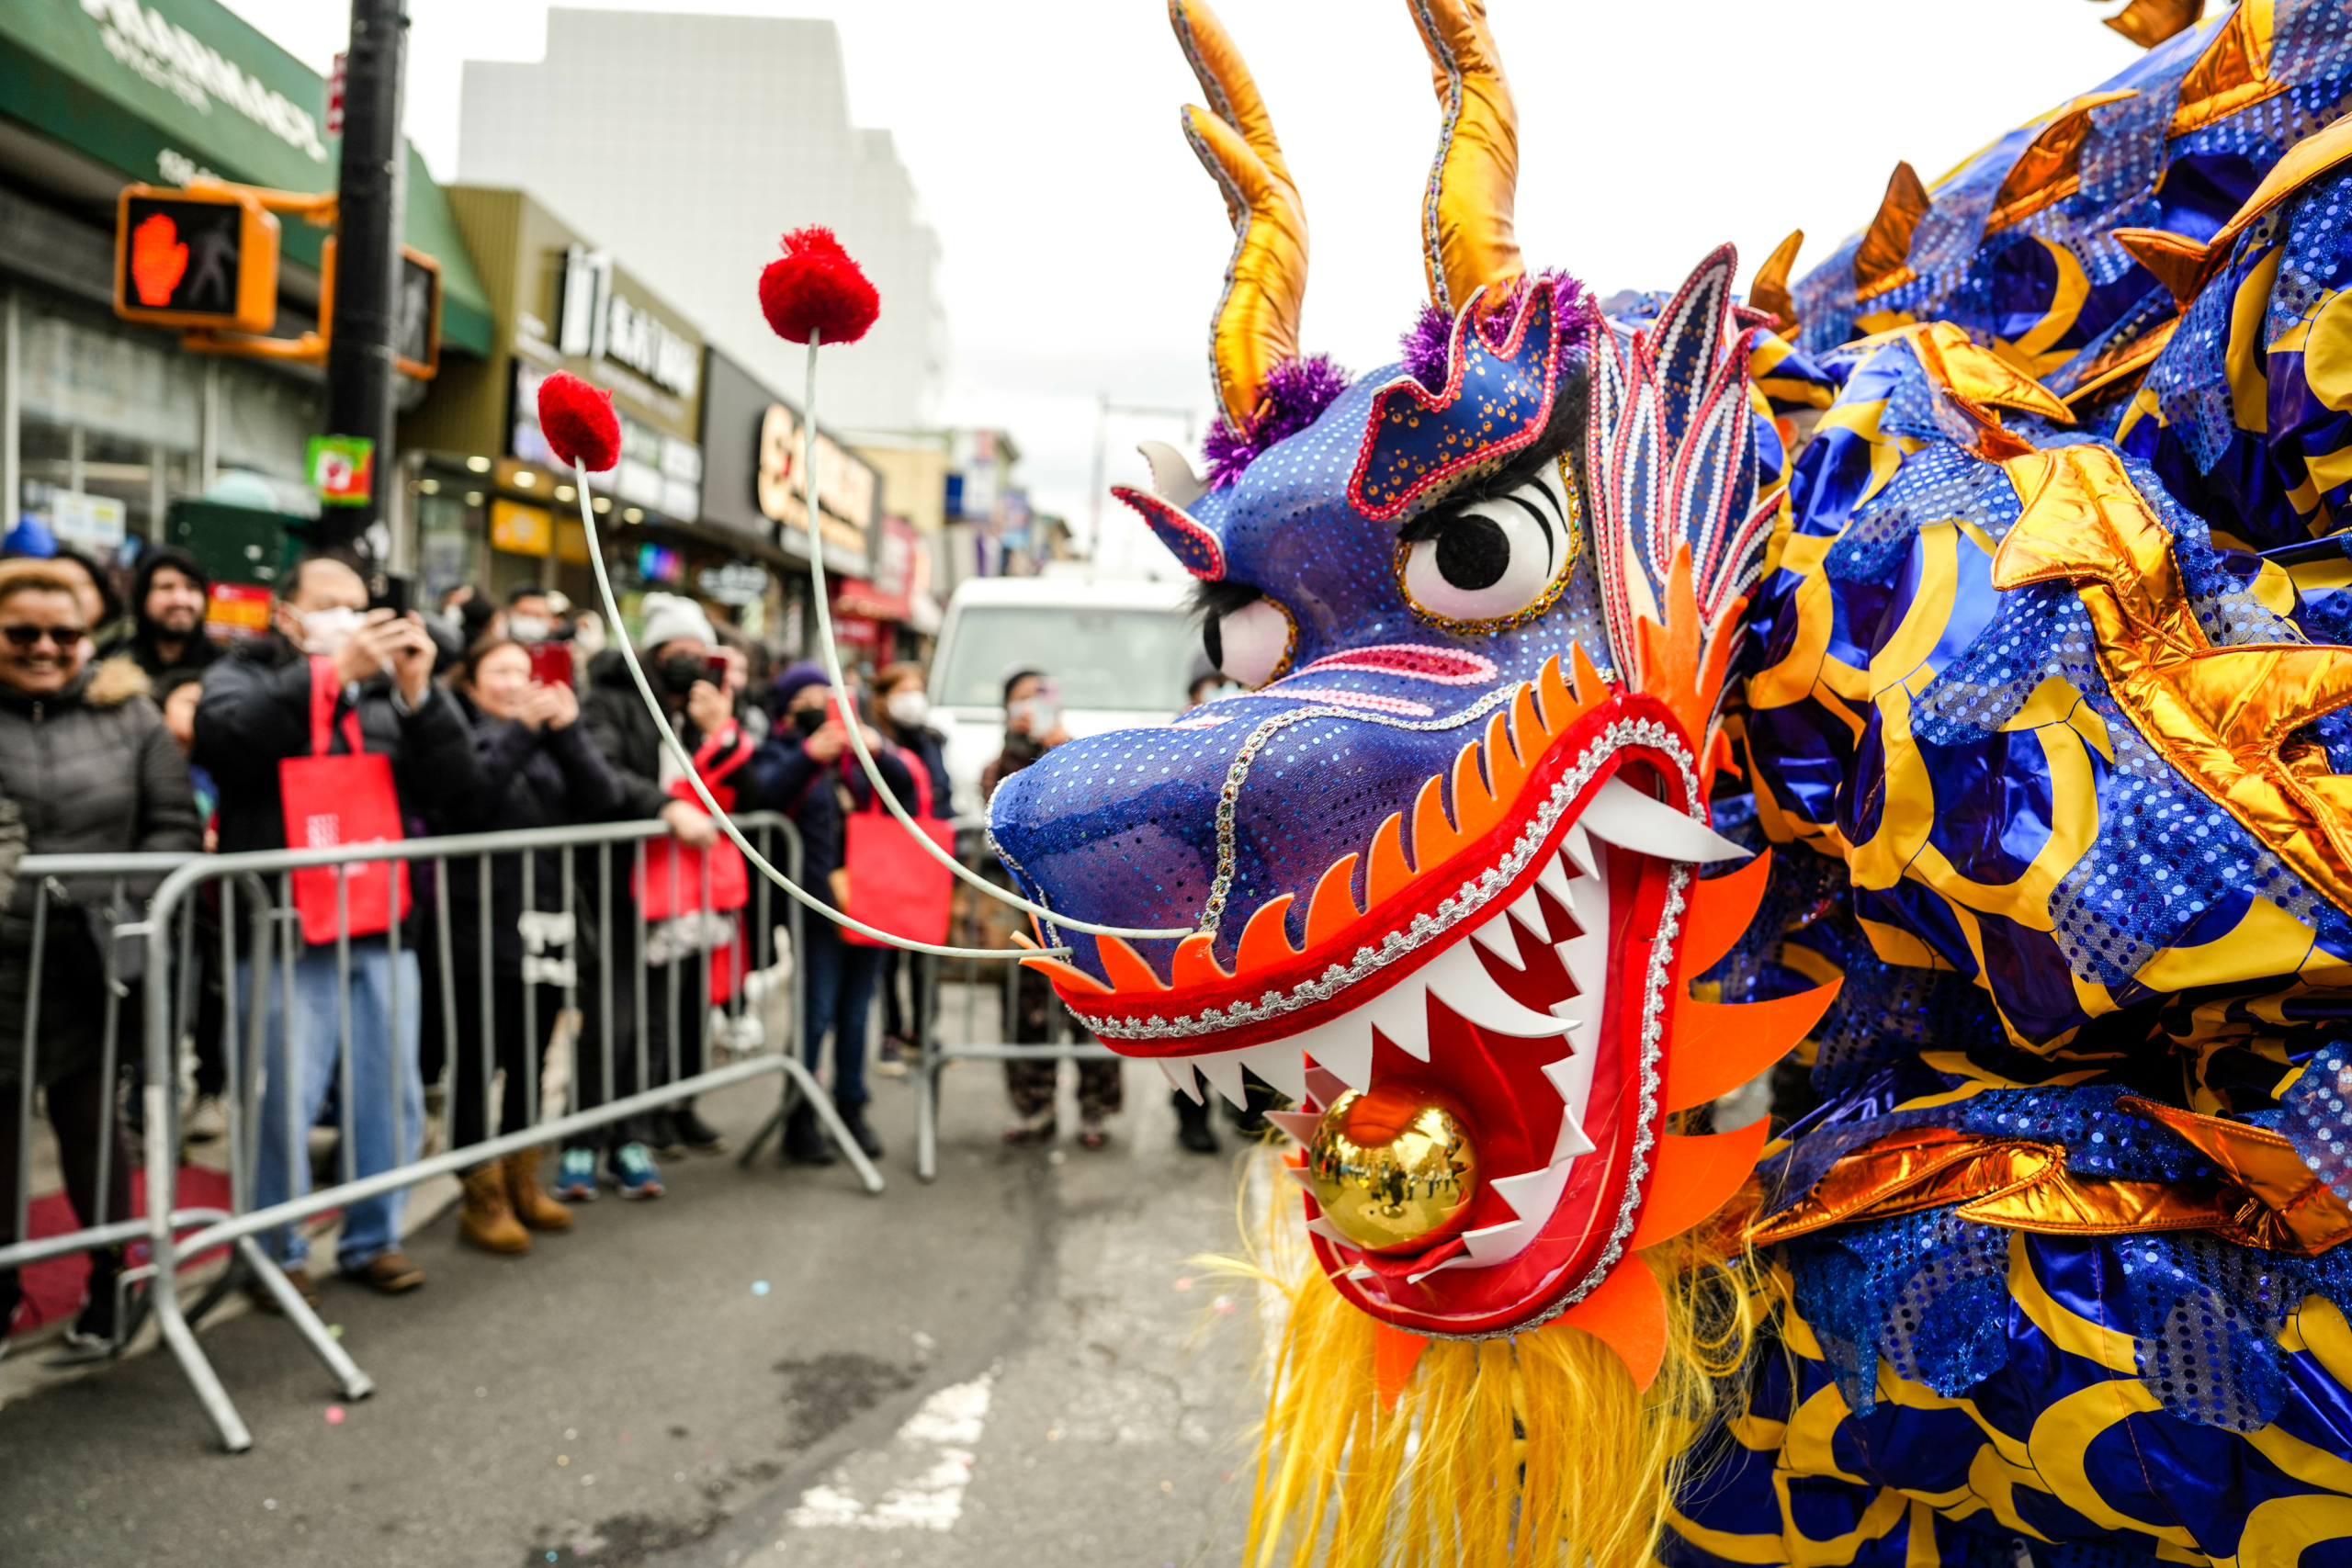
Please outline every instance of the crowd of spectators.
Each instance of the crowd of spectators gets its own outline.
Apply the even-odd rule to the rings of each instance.
[[[416,1159],[428,1130],[427,1082],[447,1086],[444,1145],[462,1149],[539,1122],[539,1084],[570,1042],[568,1109],[591,1109],[703,1071],[706,1010],[745,979],[743,908],[692,889],[727,883],[732,855],[597,619],[532,583],[493,599],[466,588],[423,613],[376,603],[353,562],[317,555],[280,576],[266,634],[222,642],[207,634],[208,573],[187,552],[153,546],[137,558],[127,604],[103,568],[72,552],[0,561],[0,1018],[24,1017],[37,916],[43,933],[37,1033],[0,1051],[0,1242],[15,1239],[20,1100],[28,1076],[54,1131],[68,1199],[80,1224],[128,1218],[132,1200],[128,1088],[143,1070],[137,977],[107,937],[155,885],[16,877],[23,853],[271,851],[330,842],[373,808],[407,838],[653,818],[669,831],[604,858],[520,850],[327,881],[324,924],[292,874],[294,938],[257,954],[245,931],[220,933],[217,902],[194,901],[201,934],[182,1033],[195,1083],[177,1132],[190,1145],[220,1137],[234,1092],[220,1028],[227,998],[249,998],[258,1013],[243,1150],[256,1208],[311,1190],[314,1128],[331,1132],[335,1180],[364,1178]],[[805,885],[837,902],[846,815],[873,800],[846,738],[855,722],[900,804],[948,810],[940,738],[923,723],[920,666],[893,666],[869,705],[806,664],[768,680],[759,653],[685,597],[652,592],[639,608],[637,654],[704,787],[729,810],[778,809],[799,831]],[[724,1138],[686,1099],[571,1138],[546,1172],[543,1148],[519,1147],[464,1170],[458,1234],[474,1247],[509,1256],[575,1224],[568,1201],[661,1196],[660,1160],[725,1148]],[[842,1126],[870,1157],[883,1151],[865,1111],[864,1040],[884,950],[844,942],[829,921],[804,923],[801,1038],[814,1066],[837,1037],[830,1089]],[[401,1246],[403,1191],[343,1203],[333,1266],[342,1277],[387,1294],[414,1290],[424,1271]],[[123,1252],[96,1252],[74,1337],[110,1345]],[[786,1127],[788,1156],[812,1165],[835,1157],[827,1132],[805,1102]],[[301,1297],[317,1300],[302,1226],[264,1238]],[[0,1271],[0,1342],[19,1303],[17,1276]]]

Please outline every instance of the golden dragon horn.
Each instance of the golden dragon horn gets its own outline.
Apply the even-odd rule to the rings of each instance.
[[[1199,0],[1170,0],[1170,24],[1210,105],[1207,109],[1187,105],[1182,116],[1186,138],[1225,196],[1236,239],[1212,328],[1211,373],[1227,421],[1237,429],[1246,429],[1257,412],[1263,378],[1273,367],[1295,355],[1307,264],[1307,231],[1304,209],[1261,97],[1238,48],[1212,10]]]
[[[1408,0],[1430,59],[1434,84],[1442,112],[1441,138],[1425,191],[1421,220],[1430,299],[1442,311],[1455,314],[1481,286],[1499,286],[1518,277],[1524,270],[1514,223],[1518,152],[1516,109],[1487,20],[1485,0]]]

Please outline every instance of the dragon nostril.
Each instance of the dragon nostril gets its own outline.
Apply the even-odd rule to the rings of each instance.
[[[1511,547],[1503,528],[1491,518],[1471,513],[1448,522],[1435,540],[1435,563],[1440,575],[1453,587],[1469,592],[1487,588],[1500,581],[1511,562]]]

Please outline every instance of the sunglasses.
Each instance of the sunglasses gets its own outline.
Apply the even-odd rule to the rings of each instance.
[[[86,628],[79,626],[43,626],[21,623],[0,626],[0,635],[16,649],[29,651],[46,638],[62,651],[70,651],[88,635]]]

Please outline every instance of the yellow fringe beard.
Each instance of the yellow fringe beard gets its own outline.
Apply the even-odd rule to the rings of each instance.
[[[1691,1446],[1708,1424],[1720,1382],[1747,1358],[1759,1314],[1747,1253],[1699,1234],[1652,1248],[1629,1265],[1653,1268],[1668,1298],[1669,1327],[1665,1363],[1648,1390],[1640,1390],[1613,1348],[1588,1333],[1554,1323],[1512,1336],[1471,1341],[1430,1340],[1394,1403],[1384,1399],[1374,1373],[1378,1324],[1342,1298],[1316,1266],[1295,1202],[1272,1204],[1264,1258],[1234,1267],[1286,1299],[1288,1317],[1272,1351],[1271,1385],[1258,1450],[1253,1509],[1243,1561],[1250,1568],[1634,1568],[1652,1562],[1667,1504],[1686,1472]]]

